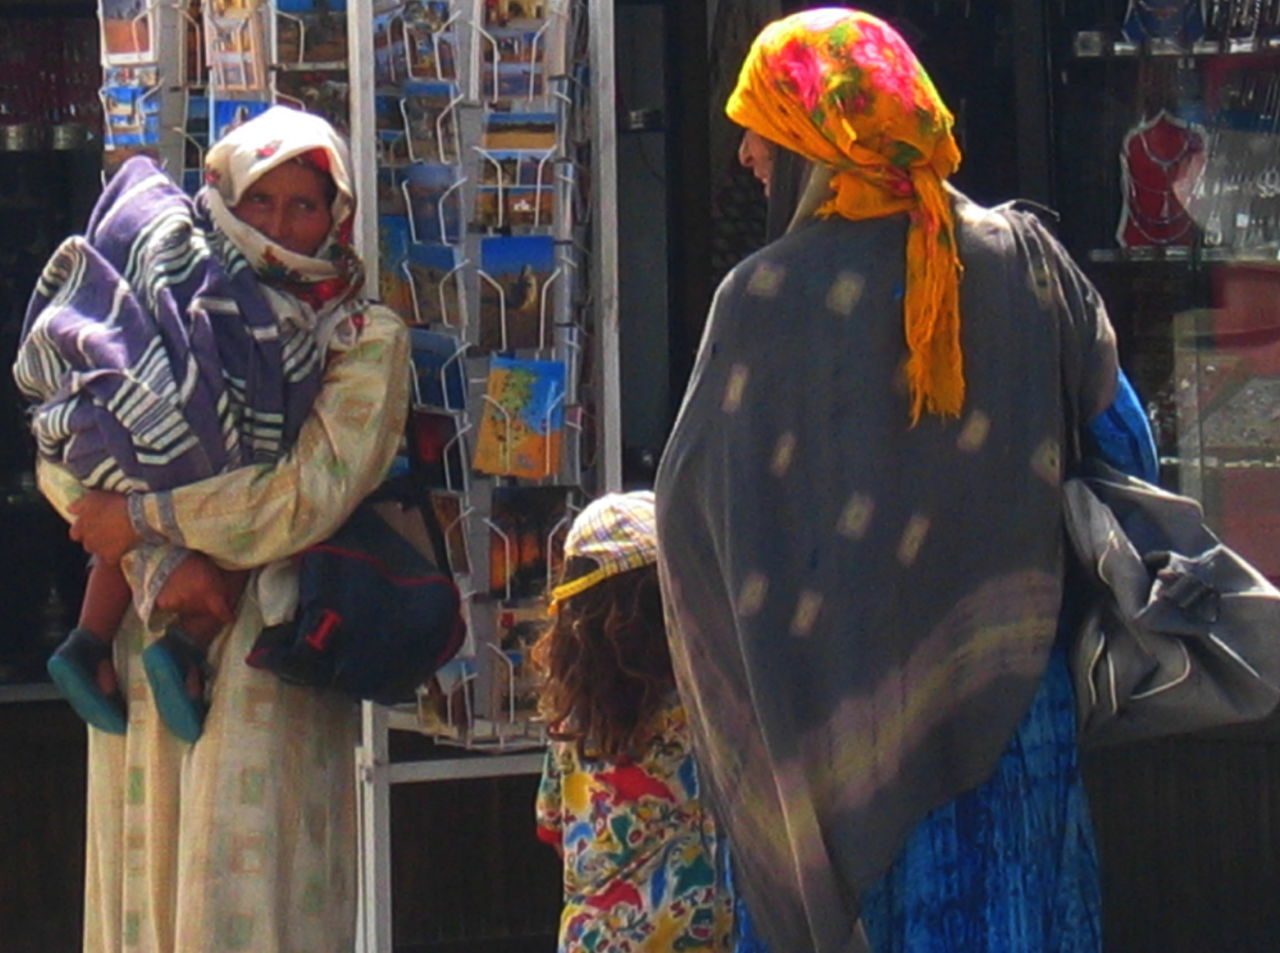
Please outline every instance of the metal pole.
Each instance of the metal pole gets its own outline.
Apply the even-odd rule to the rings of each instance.
[[[356,751],[356,778],[358,797],[358,827],[359,831],[357,953],[392,953],[390,830],[390,785],[387,710],[372,702],[361,702],[361,742]]]
[[[347,7],[350,132],[350,145],[355,179],[354,186],[358,199],[355,246],[365,265],[365,286],[369,294],[378,295],[380,273],[377,204],[377,135],[375,117],[375,75],[372,0],[350,0]]]
[[[600,484],[593,489],[598,492],[619,490],[622,486],[621,451],[618,267],[617,166],[617,129],[615,117],[614,34],[613,0],[588,0],[589,46],[593,127],[592,159],[593,219],[593,297],[597,308],[596,329],[599,414],[598,424],[602,435],[599,445],[602,451]]]

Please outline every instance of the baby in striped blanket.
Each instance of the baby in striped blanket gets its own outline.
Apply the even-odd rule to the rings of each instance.
[[[278,106],[225,135],[206,155],[206,185],[192,202],[149,157],[128,160],[103,191],[84,235],[67,238],[45,267],[31,301],[14,370],[19,387],[33,403],[32,426],[42,460],[65,469],[86,488],[131,494],[170,489],[240,466],[272,462],[289,449],[320,387],[326,320],[359,289],[360,272],[349,242],[354,204],[346,146],[324,119]],[[205,652],[232,616],[248,573],[202,574],[206,556],[147,538],[114,566],[96,559],[90,569],[78,624],[48,660],[50,677],[85,721],[106,732],[124,734],[128,718],[111,658],[114,635],[132,602],[143,619],[165,629],[143,652],[142,661],[160,716],[174,733],[190,743],[200,737],[205,710]],[[172,574],[182,565],[188,579],[225,579],[225,588],[209,587],[205,611],[171,618],[160,595]]]

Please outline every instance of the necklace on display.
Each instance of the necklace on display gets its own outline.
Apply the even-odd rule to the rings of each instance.
[[[1132,133],[1132,137],[1137,139],[1144,155],[1154,164],[1165,170],[1175,167],[1191,155],[1196,149],[1198,135],[1188,127],[1172,121],[1163,113],[1144,129]],[[1180,148],[1173,156],[1163,157],[1153,150],[1152,136],[1149,135],[1162,123],[1182,132]]]
[[[1154,229],[1164,229],[1176,223],[1182,223],[1188,218],[1189,212],[1174,191],[1171,184],[1163,188],[1155,188],[1138,181],[1127,168],[1122,170],[1123,186],[1123,203],[1127,216],[1136,219],[1140,219]],[[1158,210],[1151,210],[1152,201],[1158,202],[1159,206]]]
[[[1126,204],[1149,222],[1162,225],[1175,221],[1187,214],[1171,189],[1156,189],[1131,179],[1128,184],[1132,187],[1127,191]],[[1159,197],[1160,207],[1158,215],[1149,214],[1142,206],[1141,197],[1133,187]]]
[[[1139,136],[1139,143],[1143,156],[1167,175],[1185,162],[1196,151],[1192,139],[1185,140],[1178,152],[1171,156],[1167,157],[1162,156],[1155,151],[1146,136]]]
[[[1189,215],[1183,211],[1181,225],[1177,230],[1167,234],[1157,236],[1152,234],[1143,224],[1141,216],[1134,215],[1132,211],[1126,204],[1124,211],[1123,224],[1121,231],[1121,244],[1131,247],[1141,244],[1156,246],[1177,245],[1186,244],[1180,240],[1186,237],[1191,233],[1193,221]],[[1123,237],[1130,228],[1147,241],[1140,243],[1129,241]],[[1160,232],[1164,229],[1155,229]]]

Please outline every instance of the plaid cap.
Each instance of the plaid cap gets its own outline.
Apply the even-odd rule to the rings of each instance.
[[[655,563],[658,556],[654,494],[651,490],[611,493],[594,500],[578,514],[568,532],[564,548],[565,558],[585,557],[597,562],[598,568],[587,574],[569,581],[555,588],[551,594],[551,607],[608,577]]]

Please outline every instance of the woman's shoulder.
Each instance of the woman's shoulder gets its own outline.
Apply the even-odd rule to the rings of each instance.
[[[1013,223],[1010,216],[1024,214],[1012,202],[993,207],[983,206],[952,188],[954,219],[962,258],[968,263],[969,258],[980,256],[1003,258],[1013,247]]]
[[[409,339],[408,328],[396,312],[382,304],[371,301],[364,301],[349,307],[346,312],[337,322],[329,339],[329,350],[338,352],[378,350],[389,348],[407,351]]]

